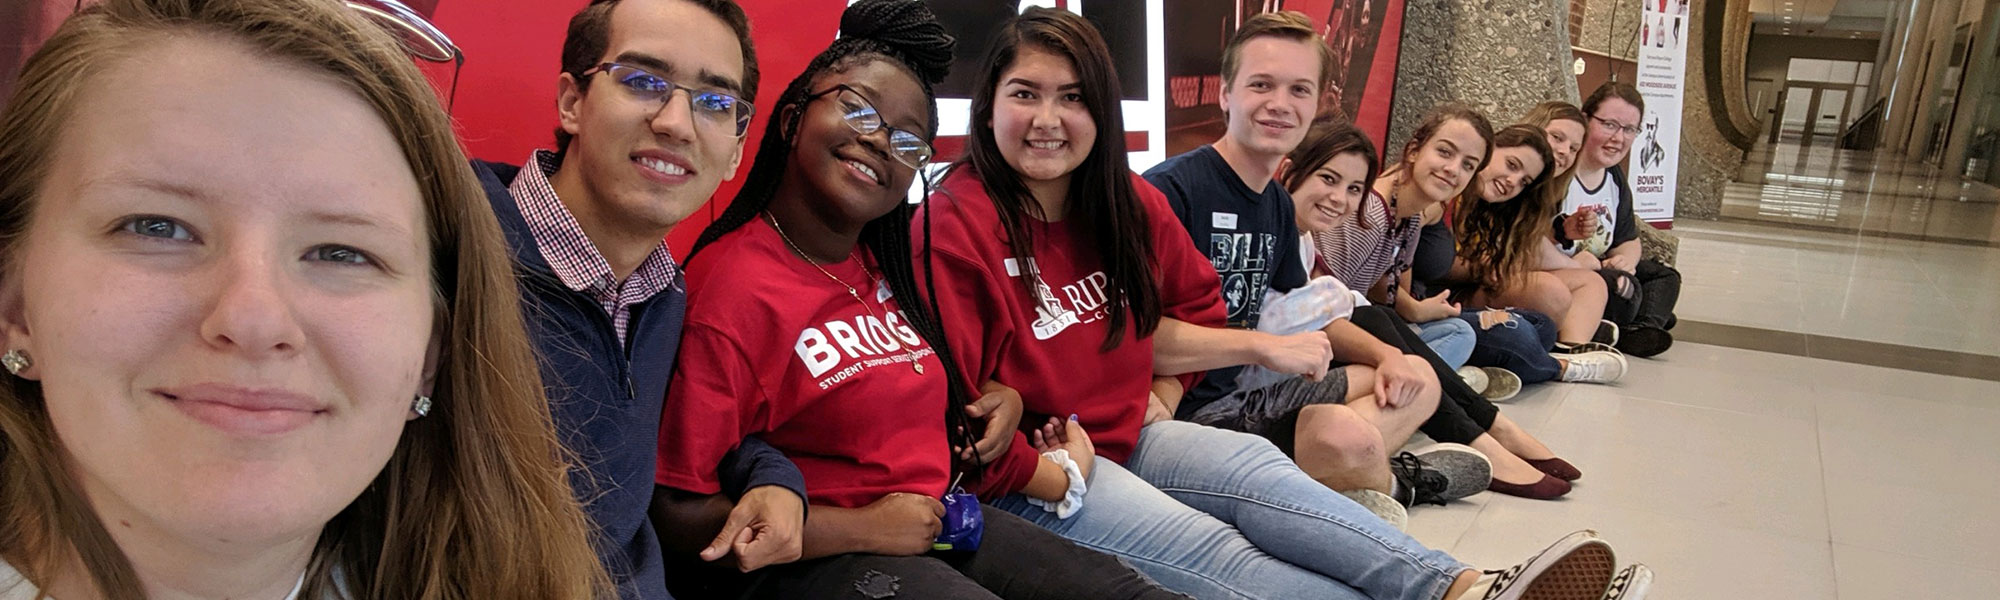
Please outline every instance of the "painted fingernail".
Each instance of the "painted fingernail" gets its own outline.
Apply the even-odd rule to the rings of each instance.
[[[1069,421],[1074,422],[1079,421],[1079,416],[1074,413],[1069,416]]]

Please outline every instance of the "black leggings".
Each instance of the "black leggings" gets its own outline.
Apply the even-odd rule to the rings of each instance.
[[[1491,429],[1498,415],[1498,407],[1470,388],[1456,372],[1437,356],[1408,324],[1390,308],[1378,305],[1356,307],[1351,318],[1352,322],[1382,341],[1406,353],[1420,356],[1431,365],[1441,383],[1442,395],[1436,412],[1420,426],[1420,431],[1438,442],[1468,444]]]
[[[867,599],[896,598],[919,599],[946,598],[1029,600],[1164,599],[1187,599],[1150,581],[1113,556],[1084,548],[1013,514],[990,507],[984,507],[985,527],[980,551],[968,554],[897,557],[863,554],[847,554],[767,567],[750,574],[743,598],[844,598]]]
[[[1598,271],[1610,292],[1604,317],[1621,327],[1647,326],[1662,329],[1672,329],[1677,322],[1674,312],[1681,286],[1681,275],[1677,270],[1652,259],[1641,259],[1631,274],[1609,268]]]

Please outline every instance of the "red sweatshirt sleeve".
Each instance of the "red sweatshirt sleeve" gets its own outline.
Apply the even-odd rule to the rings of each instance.
[[[1019,285],[1001,274],[996,274],[976,257],[980,255],[975,244],[994,233],[975,233],[954,199],[941,192],[930,199],[932,206],[914,224],[916,240],[923,240],[925,219],[936,219],[930,223],[936,293],[941,320],[954,358],[963,372],[964,380],[974,386],[993,379],[1004,351],[1012,341],[1015,328],[1002,286]],[[1024,488],[1033,475],[1040,458],[1017,427],[1010,449],[987,466],[974,490],[981,498],[997,498]]]
[[[1197,325],[1220,328],[1226,326],[1226,308],[1222,298],[1219,277],[1207,258],[1196,247],[1171,208],[1165,195],[1143,178],[1134,175],[1133,183],[1148,214],[1154,250],[1160,271],[1157,278],[1162,300],[1162,315]],[[1197,371],[1177,377],[1185,388],[1192,390],[1203,374]]]
[[[716,465],[747,435],[763,431],[768,404],[741,349],[725,333],[691,322],[683,334],[680,348],[683,356],[706,357],[699,361],[679,361],[662,413],[661,430],[672,434],[661,435],[657,449],[655,483],[703,495],[721,492]]]

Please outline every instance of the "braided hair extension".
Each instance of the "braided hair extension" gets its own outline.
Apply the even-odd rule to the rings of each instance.
[[[1474,281],[1491,290],[1507,290],[1517,278],[1529,272],[1538,256],[1539,245],[1547,235],[1559,196],[1549,193],[1557,179],[1551,175],[1554,168],[1553,152],[1547,142],[1544,130],[1534,125],[1516,124],[1500,130],[1494,135],[1493,150],[1524,146],[1534,150],[1544,163],[1544,168],[1509,201],[1491,202],[1482,199],[1480,186],[1472,185],[1461,195],[1454,216],[1460,256],[1467,265]]]
[[[1000,78],[1024,49],[1051,53],[1067,59],[1082,85],[1078,91],[1093,122],[1099,124],[1097,136],[1086,159],[1073,171],[1066,195],[1066,219],[1093,238],[1091,244],[1109,280],[1105,289],[1109,323],[1101,349],[1108,352],[1122,342],[1129,321],[1140,337],[1152,335],[1164,311],[1156,276],[1158,269],[1145,208],[1133,184],[1123,133],[1109,124],[1123,123],[1119,83],[1107,45],[1095,26],[1083,17],[1067,10],[1038,7],[1029,9],[1000,27],[984,59],[984,73],[972,97],[972,123],[987,123],[993,119]],[[1018,279],[1030,300],[1042,301],[1034,266],[1031,220],[1046,220],[1039,205],[1003,156],[993,130],[984,126],[971,133],[964,155],[950,169],[968,169],[977,176],[1000,217],[1013,256],[1027,273]]]
[[[770,113],[774,120],[768,124],[743,187],[722,214],[702,232],[686,260],[692,262],[703,248],[756,218],[768,208],[784,178],[795,145],[799,119],[812,86],[824,76],[879,61],[895,64],[919,82],[930,113],[925,134],[934,138],[938,127],[935,85],[943,81],[949,69],[955,42],[928,8],[916,0],[860,0],[844,10],[840,26],[842,36],[812,60],[781,94]],[[951,352],[941,322],[933,281],[928,230],[921,254],[926,274],[921,292],[914,272],[911,230],[917,206],[901,202],[893,211],[864,225],[858,241],[871,252],[885,282],[898,298],[921,300],[899,304],[910,325],[931,346],[949,378],[946,425],[955,445],[971,447],[975,428],[963,409],[973,401],[972,388],[959,379],[961,372]],[[962,465],[954,452],[954,471],[976,474],[979,464]],[[920,169],[917,174],[929,196],[931,182]]]

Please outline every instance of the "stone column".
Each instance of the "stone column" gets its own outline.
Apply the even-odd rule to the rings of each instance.
[[[1887,90],[1889,101],[1882,137],[1877,146],[1896,153],[1903,152],[1913,131],[1918,129],[1923,113],[1919,99],[1923,92],[1919,85],[1925,78],[1920,68],[1925,62],[1924,57],[1931,45],[1932,9],[1938,3],[1934,0],[1913,0],[1906,6],[1900,6],[1899,30],[1884,43],[1892,45],[1889,54],[1891,63],[1877,63],[1878,71],[1893,69],[1893,73],[1879,90]]]
[[[1709,78],[1708,69],[1715,68],[1724,60],[1740,66],[1744,60],[1746,45],[1723,43],[1721,61],[1710,61],[1702,52],[1711,36],[1725,35],[1725,31],[1714,31],[1711,26],[1722,19],[1708,19],[1709,11],[1724,10],[1722,3],[1693,1],[1688,30],[1688,54],[1684,75],[1682,126],[1675,212],[1676,218],[1714,219],[1719,217],[1723,193],[1727,184],[1741,167],[1746,153],[1719,126],[1729,120],[1726,106],[1713,106],[1709,87],[1719,83],[1719,78]]]
[[[1455,101],[1471,104],[1485,112],[1498,126],[1515,122],[1533,106],[1551,99],[1579,101],[1571,68],[1572,54],[1567,25],[1568,3],[1556,0],[1409,0],[1406,4],[1402,42],[1388,147],[1384,149],[1385,158],[1393,161],[1425,112],[1438,104]]]

